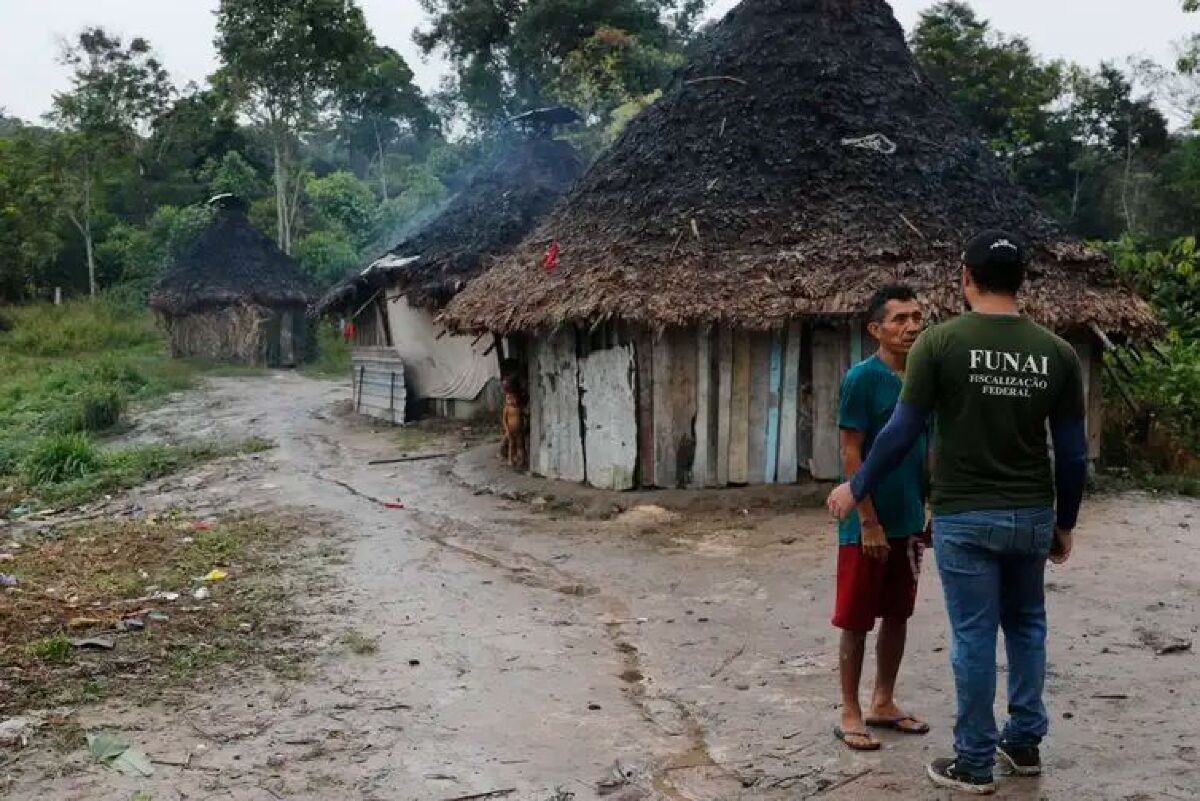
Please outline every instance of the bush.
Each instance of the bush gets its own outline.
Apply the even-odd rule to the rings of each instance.
[[[114,426],[120,420],[125,408],[124,398],[119,391],[111,387],[100,387],[94,386],[88,388],[76,398],[63,419],[60,430],[64,432],[97,432],[106,430]]]
[[[98,470],[102,464],[102,457],[86,434],[73,433],[52,435],[35,442],[26,455],[20,468],[26,481],[33,485],[55,484],[83,477]]]
[[[93,300],[74,300],[55,307],[52,303],[10,308],[14,324],[13,330],[0,335],[4,349],[30,356],[71,356],[147,345],[159,342],[160,338],[151,315],[143,308],[135,308],[104,297]]]
[[[323,321],[318,325],[317,338],[317,354],[315,360],[304,369],[307,374],[323,377],[332,377],[341,378],[350,374],[351,366],[351,348],[335,325]]]

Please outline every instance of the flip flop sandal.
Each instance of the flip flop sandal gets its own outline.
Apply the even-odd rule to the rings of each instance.
[[[876,751],[880,749],[882,744],[867,732],[844,731],[840,726],[836,726],[833,730],[836,738],[846,745],[850,749],[856,751]],[[850,738],[858,738],[868,741],[865,743],[855,744]]]
[[[874,728],[889,730],[904,734],[915,735],[925,735],[931,730],[928,724],[910,715],[903,715],[895,718],[869,718],[865,720],[866,726]],[[904,726],[904,723],[910,723],[915,725]]]

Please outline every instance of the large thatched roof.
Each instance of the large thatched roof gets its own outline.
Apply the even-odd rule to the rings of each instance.
[[[172,265],[154,287],[150,296],[150,307],[165,313],[176,315],[203,308],[238,303],[253,303],[267,306],[288,305],[309,305],[316,295],[295,261],[281,251],[271,239],[253,227],[238,206],[217,209],[212,223]]]
[[[860,311],[871,289],[901,279],[921,289],[935,312],[951,314],[960,308],[957,272],[962,244],[981,228],[1006,228],[1025,236],[1033,244],[1035,277],[1024,296],[1027,312],[1059,331],[1095,322],[1107,330],[1139,336],[1155,328],[1148,307],[1118,284],[1107,259],[1070,238],[1009,180],[975,133],[919,71],[889,6],[882,0],[745,0],[714,28],[659,101],[633,120],[620,138],[519,248],[467,287],[448,307],[443,318],[455,328],[511,332],[614,317],[659,326],[723,321],[754,328],[771,328],[796,315],[839,315]],[[550,241],[560,246],[559,267],[547,273],[540,262]]]
[[[480,170],[454,198],[431,220],[381,258],[334,287],[319,302],[315,311],[322,314],[363,299],[363,295],[384,283],[400,286],[411,304],[439,309],[468,281],[481,271],[487,259],[509,252],[541,220],[584,169],[579,153],[566,142],[550,139],[525,140],[507,148]]]

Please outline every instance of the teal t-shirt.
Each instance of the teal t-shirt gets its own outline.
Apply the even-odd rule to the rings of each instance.
[[[877,355],[850,367],[842,381],[840,396],[838,424],[840,429],[863,432],[864,437],[864,461],[878,434],[889,419],[900,397],[904,382]],[[926,479],[927,437],[923,433],[898,467],[881,480],[871,496],[880,523],[889,538],[902,538],[921,533],[925,527],[924,499]],[[839,545],[860,544],[861,532],[859,517],[856,510],[839,523]]]

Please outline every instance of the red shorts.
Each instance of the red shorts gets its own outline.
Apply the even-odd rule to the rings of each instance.
[[[860,545],[841,545],[838,550],[836,599],[832,623],[835,627],[848,631],[865,632],[871,631],[877,618],[906,620],[913,615],[917,591],[917,578],[920,568],[920,549],[914,552],[908,540],[889,539],[890,551],[886,561],[868,558],[863,552]]]

